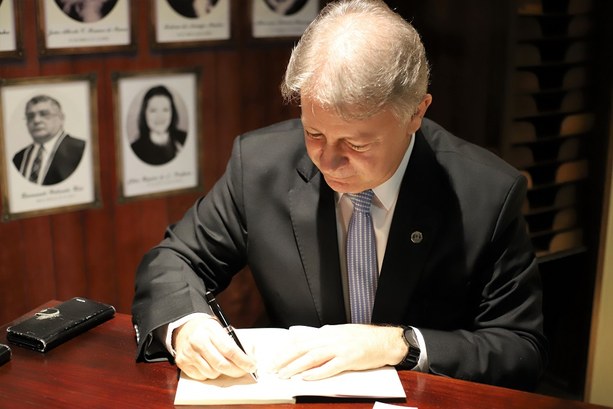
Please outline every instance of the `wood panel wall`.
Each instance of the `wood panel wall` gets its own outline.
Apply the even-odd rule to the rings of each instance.
[[[283,105],[278,88],[292,45],[292,41],[255,41],[251,39],[246,6],[233,7],[233,38],[231,42],[193,49],[156,50],[151,47],[149,34],[151,15],[150,1],[132,1],[132,11],[135,16],[135,52],[106,53],[71,56],[42,56],[38,49],[36,34],[36,5],[34,0],[15,2],[21,13],[23,58],[0,60],[0,79],[74,75],[94,73],[97,77],[99,154],[102,207],[0,223],[0,322],[7,322],[51,299],[65,300],[74,296],[88,297],[113,304],[120,312],[129,312],[133,293],[133,280],[136,267],[144,253],[161,239],[166,226],[179,218],[198,197],[208,191],[224,170],[234,137],[243,132],[296,116],[298,112],[295,108]],[[201,150],[201,174],[204,186],[202,192],[169,196],[120,204],[117,192],[117,165],[112,80],[112,74],[117,73],[194,67],[201,71]],[[243,272],[224,295],[224,306],[238,325],[248,325],[261,315],[261,305],[249,274]]]

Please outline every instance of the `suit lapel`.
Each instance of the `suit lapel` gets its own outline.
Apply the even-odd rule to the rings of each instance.
[[[445,176],[422,132],[418,130],[411,157],[404,175],[394,213],[374,304],[372,319],[373,323],[401,323],[406,313],[410,300],[423,272],[426,260],[430,252],[442,219],[440,207],[442,198],[440,187],[448,183],[441,179]]]
[[[296,170],[300,175],[294,187],[289,193],[290,213],[296,241],[300,252],[301,259],[312,296],[315,309],[322,325],[346,322],[338,248],[334,197],[334,193],[323,180],[320,173],[305,154]]]
[[[66,161],[70,161],[71,159],[65,151],[66,145],[63,144],[69,137],[67,133],[63,132],[54,145],[50,153],[50,159],[45,170],[45,175],[43,184],[54,184],[62,181],[65,175],[60,174],[60,169],[64,166],[66,166]]]

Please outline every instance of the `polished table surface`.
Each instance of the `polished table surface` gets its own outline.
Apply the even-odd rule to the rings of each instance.
[[[169,363],[135,363],[136,346],[130,315],[116,314],[114,318],[45,353],[40,353],[9,344],[13,352],[11,361],[0,367],[0,408],[172,408],[178,378],[177,368]],[[566,400],[508,389],[401,370],[400,375],[407,397],[406,402],[390,402],[395,405],[416,407],[420,409],[467,408],[474,409],[497,408],[512,409],[577,408],[592,409],[604,407],[576,401]],[[326,402],[279,405],[261,405],[277,408],[372,408],[374,401],[354,402],[331,400]],[[6,343],[6,328],[9,324],[0,326],[0,343]],[[58,303],[49,302],[34,311]],[[236,404],[227,408],[239,408]]]

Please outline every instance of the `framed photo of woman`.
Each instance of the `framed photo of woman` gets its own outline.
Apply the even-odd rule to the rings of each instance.
[[[7,57],[20,57],[22,54],[22,49],[20,33],[20,18],[19,7],[17,7],[16,0],[0,0],[0,58]]]
[[[183,70],[167,70],[133,74],[119,73],[113,75],[113,84],[116,112],[116,130],[118,153],[118,177],[119,197],[121,201],[200,189],[201,185],[199,166],[199,107],[200,103],[198,93],[200,80],[198,71],[190,69]]]
[[[151,31],[152,43],[155,48],[187,48],[226,42],[232,38],[231,10],[231,0],[151,0],[153,22]]]
[[[39,29],[38,34],[40,53],[48,55],[63,54],[80,54],[131,50],[135,48],[133,40],[133,23],[131,19],[131,0],[37,0],[38,11],[37,15]]]
[[[55,77],[42,77],[4,80],[0,84],[1,120],[0,157],[2,176],[3,220],[8,220],[100,206],[97,127],[93,124],[97,117],[96,78],[93,74],[88,76],[82,75]]]
[[[256,39],[277,38],[286,38],[293,39],[301,36],[308,25],[315,19],[319,12],[320,8],[320,0],[251,0],[251,12],[252,37]]]

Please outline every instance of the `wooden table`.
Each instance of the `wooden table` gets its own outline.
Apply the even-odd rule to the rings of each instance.
[[[43,354],[10,344],[13,354],[11,361],[0,367],[0,408],[89,408],[172,408],[178,377],[177,368],[169,363],[135,363],[136,346],[130,315],[117,314],[114,318]],[[403,406],[413,406],[422,409],[464,408],[477,409],[527,409],[562,409],[572,408],[595,409],[604,407],[507,389],[401,370],[400,375],[407,397],[406,402],[392,404]],[[374,402],[359,402],[331,401],[326,403],[302,403],[294,405],[262,405],[277,408],[356,408],[372,408]],[[6,324],[0,327],[0,342],[6,344]],[[35,311],[57,303],[51,301]],[[238,408],[229,404],[227,408]]]

